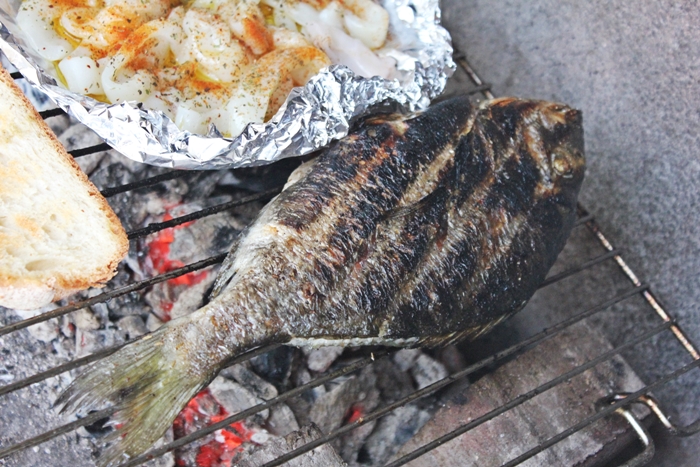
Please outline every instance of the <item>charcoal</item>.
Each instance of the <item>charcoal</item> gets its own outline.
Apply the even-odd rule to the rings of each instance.
[[[375,429],[367,439],[358,457],[364,464],[375,465],[384,465],[398,450],[404,444],[429,420],[432,414],[429,410],[422,409],[412,404],[397,408],[379,420]]]
[[[243,455],[235,464],[239,467],[257,467],[273,460],[289,452],[321,437],[322,433],[313,425],[308,425],[283,437],[273,437],[261,447]],[[325,444],[284,464],[288,467],[341,467],[345,465],[330,445]]]
[[[27,80],[23,79],[15,80],[15,82],[18,86],[38,111],[43,111],[57,107],[52,100],[43,92],[34,88]],[[14,67],[10,65],[4,55],[2,55],[2,64],[4,68],[9,68],[9,71],[15,71]]]
[[[187,202],[189,193],[193,190],[188,181],[189,174],[182,177],[163,181],[145,188],[134,191],[137,196],[146,195],[150,193],[155,193],[164,201],[166,206],[174,206],[180,203]],[[166,173],[169,169],[154,167],[148,167],[145,171],[141,171],[139,175],[139,180],[143,180]]]
[[[130,340],[145,334],[148,332],[145,321],[140,316],[134,315],[126,316],[120,319],[117,323],[117,325],[124,340]]]
[[[92,174],[90,178],[93,183],[101,190],[108,188],[134,182],[135,178],[133,173],[120,164],[105,164],[106,156],[100,165]],[[120,220],[127,231],[133,230],[138,227],[138,217],[133,215],[144,208],[139,205],[142,203],[134,203],[132,193],[121,193],[109,198],[109,203],[113,210]]]
[[[269,433],[276,436],[285,436],[291,432],[299,429],[299,425],[291,409],[285,404],[278,404],[270,408],[270,414],[266,423],[265,426]]]
[[[9,365],[4,367],[0,366],[0,382],[4,384],[8,384],[12,382],[15,378],[13,374],[9,372],[15,367],[11,365]]]
[[[28,329],[29,334],[35,339],[45,343],[48,343],[59,337],[61,322],[57,319],[52,319],[30,326]],[[39,309],[31,310],[14,310],[14,313],[24,320],[47,312],[57,308],[57,304],[51,304]]]
[[[413,388],[413,379],[407,371],[401,371],[398,366],[393,363],[391,359],[384,358],[378,360],[373,364],[377,378],[377,387],[381,393],[382,399],[390,403],[394,402],[406,396],[412,392]]]
[[[110,310],[109,306],[92,306],[88,308],[93,314],[100,324],[102,328],[107,327],[112,320],[110,318]],[[102,292],[98,289],[88,289],[96,295]]]
[[[229,217],[225,225],[222,225],[216,228],[211,237],[209,244],[208,253],[212,256],[223,253],[228,253],[235,241],[249,221],[244,223],[239,221],[237,217]]]
[[[142,300],[142,292],[132,292],[110,299],[109,301],[93,305],[92,309],[100,313],[106,312],[111,321],[118,321],[121,317],[135,315],[144,315],[149,311]],[[133,261],[129,260],[129,265],[125,262],[120,263],[117,274],[110,282],[110,290],[118,289],[126,286],[142,278],[138,267],[135,273],[132,267]],[[135,248],[132,244],[128,258],[135,254]]]
[[[152,332],[156,330],[165,323],[161,320],[154,314],[149,314],[146,321],[146,327],[148,330],[148,332]]]
[[[170,253],[172,258],[176,258],[185,263],[189,263],[215,255],[228,252],[239,233],[239,226],[233,225],[236,218],[227,212],[221,212],[198,220],[184,228],[173,228],[174,239],[170,246]],[[205,208],[204,204],[197,203],[182,205],[188,209],[176,210],[170,210],[174,218],[192,211],[199,211]],[[230,199],[226,197],[220,197],[222,202]]]
[[[163,190],[161,186],[157,185],[144,189],[139,190],[133,193],[138,196],[137,202],[144,205],[133,214],[137,217],[140,226],[145,226],[149,223],[163,221],[162,216],[168,211],[168,207],[179,205],[182,201],[182,197],[180,193],[176,191]],[[171,182],[161,182],[165,185],[171,185]]]
[[[281,346],[264,354],[255,357],[250,360],[253,370],[259,375],[276,386],[278,389],[285,387],[291,374],[293,358],[295,350],[287,346]]]
[[[259,376],[251,370],[249,362],[234,365],[225,369],[220,372],[220,376],[234,380],[253,392],[259,398],[265,400],[270,400],[278,395],[278,391],[276,387]]]
[[[194,171],[188,173],[183,179],[188,187],[188,191],[186,199],[191,200],[202,200],[210,197],[216,188],[220,181],[225,175],[225,171]]]
[[[65,115],[60,115],[45,119],[45,121],[52,131],[57,135],[63,132],[69,127],[74,124],[73,120],[69,116]],[[55,107],[52,102],[51,107]]]
[[[101,325],[100,320],[90,309],[86,308],[81,309],[76,311],[73,315],[73,322],[77,328],[83,331],[90,331],[99,329]]]
[[[219,183],[220,185],[238,189],[248,190],[254,192],[262,192],[284,184],[292,171],[302,163],[302,158],[284,159],[275,163],[263,166],[237,169],[226,172],[224,176]]]
[[[175,206],[181,203],[184,195],[188,193],[189,189],[186,182],[180,179],[173,179],[150,186],[127,192],[114,195],[109,198],[109,203],[128,231],[142,227],[149,222],[149,216],[158,216],[164,214],[166,206]],[[164,173],[167,169],[149,166],[137,163],[119,155],[114,155],[111,150],[102,158],[98,167],[91,175],[91,180],[100,189],[112,188],[142,180]]]
[[[107,419],[101,419],[89,426],[77,428],[76,432],[80,438],[97,439],[97,444],[101,443],[99,439],[112,432],[112,428],[103,426]],[[162,455],[140,465],[147,467],[174,467],[176,464],[174,455],[171,451]],[[158,448],[166,444],[170,443],[174,440],[173,429],[171,428],[154,444],[153,449]]]
[[[353,406],[365,413],[370,411],[376,407],[379,401],[379,392],[376,388],[376,377],[371,366],[362,369],[359,375],[355,375],[348,378],[339,378],[335,380],[336,384],[329,388],[327,393],[320,396],[315,402],[311,409],[309,416],[312,422],[316,424],[323,433],[329,433],[342,425],[346,420],[347,415]]]
[[[198,310],[204,303],[204,298],[216,279],[216,275],[207,271],[207,277],[197,284],[191,285],[178,294],[176,299],[170,312],[170,317],[173,319],[188,315],[194,311]]]
[[[99,166],[94,172],[90,178],[93,183],[100,189],[122,185],[136,181],[135,174],[122,164],[118,163],[109,163],[110,158],[104,157]],[[113,199],[110,199],[110,204],[112,203]]]
[[[43,92],[35,88],[26,80],[17,80],[16,82],[38,111],[42,111],[54,108],[56,107],[54,101]]]
[[[235,217],[228,212],[223,212],[155,233],[147,237],[140,248],[144,253],[141,258],[141,267],[150,277],[165,273],[172,270],[228,251],[239,232]],[[199,308],[203,303],[212,286],[219,266],[214,266],[153,285],[145,298],[153,312],[160,320],[165,321],[189,314]],[[201,210],[207,203],[188,203],[168,209],[164,216],[160,216],[155,220],[160,221]],[[229,200],[228,196],[220,199],[220,201]]]
[[[421,389],[430,385],[446,377],[448,373],[443,364],[423,353],[421,353],[415,361],[410,371],[416,383],[418,389]]]
[[[409,371],[415,382],[418,389],[421,389],[447,376],[447,370],[443,364],[429,356],[419,349],[402,349],[393,354],[393,360],[397,367],[402,371]]]
[[[243,421],[234,422],[207,435],[194,443],[187,443],[175,451],[176,465],[199,466],[229,465],[245,451],[254,448],[253,443],[265,443],[270,435],[254,423],[255,415]],[[173,424],[173,431],[175,440],[190,435],[205,427],[221,421],[231,415],[231,411],[237,412],[257,402],[244,388],[219,376],[213,383],[211,387],[197,394],[180,413]],[[202,458],[208,459],[205,463],[198,462]],[[259,414],[257,418],[263,419]]]
[[[236,220],[239,222],[241,230],[252,222],[257,216],[257,215],[264,205],[267,204],[267,200],[259,200],[261,201],[250,202],[237,206],[231,209],[230,212],[235,215]],[[239,200],[250,195],[244,192],[237,192],[232,196],[232,200]]]
[[[351,466],[359,465],[359,452],[366,440],[374,430],[377,422],[375,421],[371,421],[360,426],[344,434],[339,438],[333,441],[331,444],[343,460]]]
[[[171,451],[161,456],[143,464],[144,467],[174,467],[176,464],[174,455]],[[165,444],[171,443],[174,439],[173,429],[171,427],[166,433],[154,446],[154,448],[158,448]]]
[[[102,349],[114,346],[123,342],[121,338],[113,331],[108,329],[102,330],[83,330],[77,327],[76,332],[76,357],[80,357],[88,355]]]
[[[307,357],[307,366],[311,371],[318,372],[323,372],[327,370],[344,350],[344,347],[330,346],[328,347],[323,347],[315,349],[303,349],[304,353]]]
[[[317,401],[327,393],[326,389],[322,384],[304,391],[299,397],[293,398],[287,401],[290,408],[293,412],[300,425],[307,425],[312,422],[310,417],[311,409]],[[293,382],[295,387],[301,386],[313,380],[310,373],[305,367],[295,369],[293,376]]]
[[[329,385],[327,394],[323,395],[313,406],[310,413],[311,420],[315,422],[324,433],[330,433],[344,424],[352,423],[362,418],[379,405],[379,391],[376,387],[376,376],[372,367],[365,367],[355,376],[340,378]],[[350,431],[332,442],[333,446],[343,459],[351,465],[357,463],[357,455],[365,440],[373,430],[376,422],[372,421]]]
[[[81,149],[100,144],[104,141],[98,135],[84,125],[73,125],[69,127],[58,136],[60,142],[65,146],[68,151],[76,149]],[[107,151],[100,151],[95,153],[75,158],[76,162],[86,174],[90,175],[100,164],[102,160],[106,155]]]
[[[437,350],[436,355],[436,359],[441,362],[449,373],[455,373],[463,370],[466,366],[466,362],[464,357],[456,345],[449,345]]]
[[[67,150],[81,149],[86,147],[100,144],[104,142],[95,132],[83,125],[72,125],[58,136],[60,142],[64,145]],[[105,156],[104,152],[101,156]]]
[[[59,335],[59,339],[53,340],[50,344],[52,348],[52,353],[58,357],[64,360],[69,360],[73,358],[75,354],[76,346],[75,339],[66,339]],[[67,375],[67,373],[60,376]]]
[[[60,329],[61,334],[65,337],[69,339],[75,337],[75,326],[70,315],[65,315],[60,318],[61,322]]]
[[[139,247],[139,242],[130,242],[129,249],[127,255],[118,267],[117,274],[113,280],[115,285],[125,285],[130,280],[132,284],[135,281],[146,279],[146,276],[141,267],[139,259],[143,254]]]
[[[146,303],[150,306],[153,315],[158,318],[156,329],[164,322],[170,321],[171,317],[171,312],[174,304],[178,299],[177,291],[184,291],[185,287],[174,287],[166,282],[156,284],[152,286],[150,291],[145,294],[143,298]],[[185,302],[191,306],[187,308],[191,312],[197,309],[197,303],[201,303],[202,296],[192,297],[190,293],[190,296],[185,298]],[[194,305],[192,302],[193,298],[195,301]],[[180,311],[182,307],[178,307]]]
[[[264,402],[243,386],[229,379],[219,376],[212,381],[208,388],[211,394],[222,407],[230,414],[234,414]],[[257,425],[262,425],[269,416],[269,410],[266,409],[248,418],[246,422]]]
[[[207,272],[205,277],[202,281],[196,284],[184,286],[174,286],[167,282],[162,282],[153,286],[152,290],[145,295],[145,300],[154,310],[159,310],[158,314],[168,320],[188,315],[202,306],[206,293],[211,287],[215,279],[215,274]]]
[[[121,318],[127,316],[144,316],[149,312],[149,308],[144,302],[142,296],[137,292],[131,292],[112,299],[105,304],[105,308],[111,321],[117,321]]]
[[[29,332],[33,338],[43,342],[48,343],[59,337],[60,327],[58,321],[59,320],[53,319],[32,326],[28,328]]]
[[[77,432],[78,435],[82,437],[97,439],[102,438],[107,435],[114,431],[113,427],[109,423],[109,418],[105,417],[85,426],[80,428]],[[87,414],[93,413],[95,411],[91,411]]]
[[[401,371],[408,371],[414,364],[418,357],[422,352],[420,349],[402,349],[394,353],[393,357],[393,361]]]

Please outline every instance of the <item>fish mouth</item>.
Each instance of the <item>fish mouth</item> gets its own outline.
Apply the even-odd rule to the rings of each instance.
[[[542,115],[544,123],[548,126],[565,125],[574,125],[579,123],[582,119],[582,112],[563,104],[558,103],[540,102],[540,111]]]

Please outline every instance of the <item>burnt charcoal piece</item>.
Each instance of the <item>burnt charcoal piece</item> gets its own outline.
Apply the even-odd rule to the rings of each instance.
[[[260,448],[245,454],[235,462],[238,467],[257,467],[273,460],[322,436],[322,432],[314,425],[303,426],[300,430],[291,433],[283,438],[273,438]],[[325,444],[284,464],[289,467],[342,467],[347,466],[329,444]]]
[[[110,417],[106,417],[96,421],[91,424],[84,426],[85,431],[89,434],[94,437],[102,437],[109,434],[113,431],[113,427],[107,425]]]
[[[257,167],[241,168],[229,171],[220,181],[220,185],[225,187],[238,189],[249,190],[253,192],[260,192],[269,190],[284,184],[291,172],[299,166],[300,162],[300,158],[290,158],[288,159],[283,159],[272,164]],[[306,159],[311,158],[308,155]]]
[[[294,356],[296,352],[293,348],[286,346],[280,346],[267,353],[257,356],[250,360],[252,368],[257,374],[275,385],[278,389],[282,389],[286,387],[291,373]]]

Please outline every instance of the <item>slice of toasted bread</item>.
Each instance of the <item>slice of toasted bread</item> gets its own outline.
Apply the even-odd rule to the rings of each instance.
[[[127,236],[119,220],[97,189],[80,169],[5,70],[0,67],[0,306],[22,309],[37,308],[88,287],[101,285],[115,274],[116,267],[129,250]]]

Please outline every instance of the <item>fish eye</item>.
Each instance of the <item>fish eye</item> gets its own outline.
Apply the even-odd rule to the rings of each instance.
[[[551,166],[554,172],[558,175],[564,178],[571,178],[573,175],[573,168],[571,163],[567,154],[563,153],[559,151],[553,151],[551,157]]]

